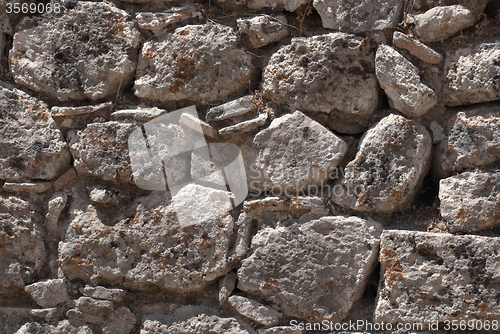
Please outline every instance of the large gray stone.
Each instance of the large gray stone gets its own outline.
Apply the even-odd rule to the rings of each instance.
[[[442,98],[446,106],[459,106],[492,101],[500,99],[500,42],[482,43],[478,45],[471,45],[449,52],[445,58],[445,72],[446,76],[444,80]]]
[[[31,295],[38,305],[45,308],[50,307],[54,307],[62,303],[68,302],[69,298],[65,282],[61,279],[50,279],[48,280],[40,281],[25,287],[25,291]]]
[[[347,164],[344,175],[338,184],[334,187],[332,198],[335,203],[358,211],[373,212],[391,212],[403,208],[412,201],[417,193],[430,166],[432,142],[429,132],[422,125],[398,115],[392,114],[384,118],[366,133],[361,140],[355,159]]]
[[[449,119],[445,126],[446,137],[439,145],[435,151],[435,155],[433,160],[434,168],[439,178],[444,178],[450,176],[455,173],[460,172],[478,167],[485,167],[491,165],[500,160],[500,111],[494,107],[492,108],[482,108],[461,112]]]
[[[78,131],[72,131],[69,136],[70,142],[69,146],[74,159],[74,166],[79,175],[93,176],[104,181],[113,181],[119,183],[130,182],[132,173],[128,153],[128,140],[129,136],[135,128],[133,125],[111,121],[111,122],[87,124],[85,129]]]
[[[319,114],[327,118],[328,126],[337,131],[344,133],[358,133],[364,131],[369,124],[369,120],[378,106],[378,83],[374,71],[374,52],[369,46],[369,41],[353,35],[341,33],[332,33],[308,38],[294,38],[290,45],[282,46],[271,58],[263,73],[262,90],[264,98],[288,107],[293,111],[297,109],[309,114]]]
[[[214,102],[222,100],[229,95],[238,93],[248,88],[248,84],[255,71],[250,54],[237,47],[238,37],[232,28],[216,24],[207,24],[203,25],[189,25],[176,29],[174,33],[168,33],[151,39],[144,44],[141,52],[134,89],[138,97],[156,101],[173,101],[186,100],[208,102]]]
[[[426,330],[429,323],[449,321],[465,322],[470,320],[481,321],[483,326],[486,320],[500,320],[500,306],[498,302],[498,290],[500,286],[500,268],[498,264],[500,257],[500,238],[473,236],[458,236],[443,234],[395,230],[385,230],[381,237],[380,245],[381,279],[374,321],[390,323],[421,323]]]
[[[314,0],[313,4],[322,19],[323,27],[331,29],[354,33],[358,33],[367,31],[382,30],[390,28],[395,28],[401,18],[404,5],[404,0]]]
[[[262,191],[268,191],[272,190],[281,194],[292,195],[304,189],[308,186],[320,186],[326,183],[331,172],[343,158],[347,150],[347,144],[329,130],[299,111],[296,111],[292,114],[288,114],[274,120],[268,128],[261,131],[254,137],[254,144],[259,152],[253,170],[258,172],[258,176],[253,183],[254,187]]]
[[[94,100],[115,97],[119,89],[127,86],[134,77],[136,62],[133,56],[135,54],[140,41],[140,34],[126,12],[103,2],[88,2],[78,1],[72,10],[61,11],[62,15],[50,16],[40,21],[37,27],[26,29],[21,28],[14,36],[13,48],[9,52],[11,70],[15,82],[32,90],[45,94],[60,101],[89,99]]]
[[[52,179],[69,167],[70,157],[68,147],[47,108],[46,104],[7,84],[0,82],[0,140],[0,179],[17,182],[32,179]]]
[[[439,188],[440,212],[450,232],[470,232],[488,228],[496,225],[500,223],[500,173],[463,172],[464,173],[440,180]]]
[[[384,45],[380,45],[377,51],[375,60],[376,74],[381,87],[385,90],[386,95],[388,96],[391,107],[396,109],[409,117],[419,117],[425,115],[437,102],[436,94],[433,90],[421,82],[418,69],[398,52],[390,46]]]
[[[368,278],[375,263],[378,252],[379,238],[383,228],[372,220],[365,220],[357,217],[335,216],[325,217],[300,224],[294,223],[288,226],[279,226],[275,228],[263,228],[252,239],[252,254],[242,262],[242,266],[238,271],[238,288],[250,294],[254,294],[279,306],[284,315],[304,319],[311,322],[319,322],[326,319],[338,322],[344,319],[354,302],[361,297]]]

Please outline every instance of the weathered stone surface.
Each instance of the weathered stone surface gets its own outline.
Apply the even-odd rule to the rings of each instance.
[[[219,292],[218,297],[220,306],[221,305],[227,301],[228,297],[232,294],[233,291],[236,286],[236,282],[237,276],[233,271],[231,271],[220,280],[219,285]]]
[[[236,94],[246,89],[255,69],[250,55],[236,46],[238,39],[232,28],[214,24],[207,24],[203,25],[189,25],[176,29],[174,33],[168,33],[150,40],[144,44],[140,57],[135,84],[135,94],[139,97],[156,101],[169,101],[190,100],[208,102],[214,102],[219,101],[232,94]]]
[[[435,152],[435,156],[433,160],[435,171],[440,178],[444,178],[450,176],[454,173],[460,172],[478,167],[491,165],[500,160],[500,111],[496,108],[482,108],[463,112],[458,112],[457,115],[449,119],[445,127],[446,131],[446,139],[442,140]]]
[[[500,173],[492,173],[464,172],[464,173],[441,180],[439,186],[440,212],[450,232],[470,232],[491,227],[500,223]]]
[[[69,301],[69,297],[67,292],[66,283],[61,279],[47,279],[49,280],[40,281],[25,287],[25,291],[29,293],[38,305],[45,308],[48,307],[55,307],[58,305]]]
[[[218,134],[217,132],[212,126],[196,117],[192,115],[188,114],[182,114],[179,121],[180,125],[187,127],[195,131],[197,131],[201,130],[203,134],[209,137],[214,138],[218,138]]]
[[[154,315],[146,318],[141,328],[140,334],[218,334],[222,333],[229,334],[256,334],[252,328],[241,321],[234,318],[221,316],[217,310],[203,306],[194,306],[189,305],[178,308],[173,312],[163,316]]]
[[[298,329],[295,329],[291,326],[277,326],[279,327],[274,327],[258,331],[259,334],[305,334],[306,332],[297,328]],[[354,334],[352,333],[351,333],[349,334]]]
[[[0,179],[16,182],[32,179],[52,179],[69,166],[70,158],[68,147],[50,114],[46,104],[7,84],[0,82],[0,125]]]
[[[289,106],[292,112],[297,109],[310,114],[320,113],[328,116],[328,127],[343,133],[358,133],[364,131],[369,123],[369,119],[373,114],[378,105],[378,83],[374,72],[374,54],[367,41],[353,35],[341,33],[332,33],[308,38],[294,38],[290,45],[283,46],[272,56],[263,72],[262,92],[264,97],[276,103]]]
[[[461,5],[454,5],[450,6],[437,6],[421,14],[408,16],[408,23],[415,23],[414,31],[417,35],[424,43],[429,42],[436,42],[444,40],[463,29],[468,27],[474,24],[476,19],[470,10]]]
[[[271,326],[279,324],[279,319],[281,315],[279,312],[272,308],[264,305],[252,299],[247,298],[240,296],[235,295],[228,298],[229,303],[239,314],[265,326]]]
[[[54,117],[68,117],[77,115],[81,115],[88,114],[101,110],[110,108],[114,107],[112,102],[108,102],[95,105],[76,107],[51,107],[51,115]]]
[[[432,140],[427,130],[422,125],[398,115],[392,114],[384,118],[366,133],[361,140],[355,159],[347,164],[344,176],[334,188],[332,198],[335,203],[360,211],[371,212],[391,212],[405,207],[417,193],[430,166]]]
[[[154,286],[169,289],[176,292],[195,291],[203,287],[208,283],[229,272],[232,268],[228,261],[231,251],[230,247],[234,231],[234,223],[229,215],[199,225],[193,225],[181,228],[168,192],[154,192],[147,196],[138,198],[129,206],[109,220],[97,208],[85,201],[85,196],[75,194],[69,209],[69,218],[71,222],[63,241],[59,243],[59,259],[62,269],[69,279],[80,279],[93,285],[109,285],[132,288],[136,290],[145,290]]]
[[[0,196],[0,293],[4,293],[13,289],[24,288],[25,284],[29,284],[40,271],[45,262],[46,253],[45,250],[43,229],[40,226],[41,218],[40,214],[36,212],[34,207],[29,203],[17,197],[6,197]]]
[[[500,308],[497,301],[500,275],[498,260],[500,256],[500,238],[472,236],[456,236],[448,234],[419,232],[396,230],[387,230],[382,234],[380,244],[381,280],[374,322],[423,323],[424,331],[429,323],[457,320],[483,320],[499,320]]]
[[[313,4],[321,17],[323,25],[326,28],[348,32],[357,33],[367,31],[382,30],[390,28],[395,28],[401,17],[405,1],[399,0],[314,0]]]
[[[111,312],[108,318],[102,327],[103,333],[108,334],[129,334],[133,329],[137,319],[133,313],[126,307],[121,307]]]
[[[209,108],[211,109],[207,112],[206,119],[208,121],[218,121],[227,119],[242,115],[248,114],[258,109],[256,103],[255,105],[254,96],[248,95],[237,99],[215,107]]]
[[[418,69],[398,52],[391,47],[386,45],[380,45],[377,51],[375,60],[376,74],[381,87],[385,90],[386,95],[388,96],[391,107],[396,109],[409,117],[417,117],[425,115],[437,102],[436,94],[433,90],[421,82]]]
[[[342,159],[347,149],[347,144],[341,139],[320,124],[305,115],[301,111],[296,111],[292,114],[288,114],[274,120],[268,128],[261,131],[254,137],[254,145],[259,151],[253,170],[258,172],[260,180],[256,179],[254,183],[254,188],[262,190],[272,190],[284,192],[288,195],[292,195],[310,185],[320,186],[328,180],[330,173]]]
[[[495,42],[469,46],[455,50],[446,55],[445,66],[445,70],[446,76],[444,80],[443,91],[443,101],[448,106],[453,106],[466,105],[497,100],[500,100],[500,42]]]
[[[430,124],[430,129],[432,133],[432,136],[433,144],[437,144],[443,140],[445,139],[444,130],[441,126],[440,124],[435,121],[432,121]]]
[[[79,290],[86,296],[96,299],[106,300],[118,302],[122,301],[126,294],[126,290],[116,288],[110,289],[100,286],[92,287],[87,285]]]
[[[70,150],[74,160],[74,166],[79,175],[85,175],[92,176],[105,181],[124,182],[130,182],[131,174],[130,163],[128,155],[128,137],[135,127],[130,124],[122,123],[111,121],[111,122],[87,124],[86,128],[76,132],[74,131],[69,134],[70,142]]]
[[[95,315],[101,315],[112,310],[113,306],[113,302],[108,300],[98,300],[93,298],[81,296],[76,302],[76,306],[79,311]]]
[[[139,28],[150,30],[156,35],[162,34],[167,27],[176,23],[179,23],[195,17],[201,16],[201,12],[197,12],[196,4],[188,3],[177,6],[170,7],[160,12],[140,12],[136,14],[136,18]]]
[[[379,236],[383,229],[377,222],[356,217],[336,216],[326,217],[300,224],[295,223],[285,227],[261,229],[252,239],[252,255],[243,261],[238,273],[238,289],[257,295],[280,306],[283,313],[288,316],[301,318],[311,322],[326,319],[334,321],[343,321],[352,305],[362,295],[365,284],[375,263],[378,252]]]
[[[255,131],[266,123],[268,118],[268,113],[262,113],[256,118],[223,128],[218,131],[220,136],[223,138],[228,138],[232,136],[239,135],[250,132]]]
[[[72,324],[76,326],[79,326],[87,324],[97,324],[97,325],[101,324],[105,321],[104,320],[103,316],[99,315],[91,314],[83,312],[77,309],[70,309],[66,312],[66,316],[71,323]]]
[[[149,108],[144,106],[139,106],[135,109],[131,109],[116,111],[111,114],[111,118],[115,120],[119,120],[130,119],[142,122],[146,122],[151,120],[164,114],[168,112],[164,109],[160,109],[156,107]]]
[[[283,14],[276,17],[268,15],[260,15],[250,18],[243,18],[237,19],[237,24],[239,32],[248,36],[251,44],[255,49],[277,41],[289,35],[286,18]]]
[[[60,321],[56,327],[52,325],[35,323],[35,322],[28,323],[22,326],[15,334],[95,334],[88,326],[83,326],[75,327],[70,324],[67,320],[62,320],[64,321]]]
[[[37,193],[41,193],[48,192],[52,188],[52,184],[49,182],[29,182],[17,183],[5,182],[3,186],[3,190],[7,192],[16,192]]]
[[[424,61],[428,63],[435,64],[439,63],[444,59],[441,55],[415,38],[411,38],[404,34],[398,31],[394,31],[393,38],[393,44],[398,47],[404,49],[408,50],[411,54]]]
[[[117,206],[127,197],[118,189],[113,187],[97,186],[93,186],[89,188],[89,196],[90,200],[95,203],[106,204]]]
[[[13,48],[9,52],[10,62],[14,80],[19,84],[38,92],[46,94],[60,101],[89,99],[96,100],[115,96],[120,88],[125,87],[134,77],[136,62],[131,55],[135,54],[140,41],[140,34],[133,24],[126,12],[103,2],[86,2],[78,1],[73,9],[64,11],[62,15],[54,16],[40,21],[38,26],[28,29],[21,28],[14,36]]]

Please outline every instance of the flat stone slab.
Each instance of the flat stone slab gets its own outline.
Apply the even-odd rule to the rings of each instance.
[[[265,326],[271,326],[279,324],[279,319],[281,315],[279,312],[272,308],[264,305],[252,299],[236,295],[234,295],[228,298],[229,303],[239,314]]]
[[[111,118],[118,121],[122,120],[126,120],[130,119],[142,122],[146,122],[151,120],[164,114],[168,112],[164,109],[160,109],[156,107],[147,107],[139,106],[134,109],[129,109],[116,111],[111,114]]]
[[[262,113],[256,118],[238,123],[234,125],[223,128],[218,131],[219,135],[224,138],[228,138],[232,136],[239,135],[243,135],[243,134],[258,130],[258,128],[266,124],[268,117],[268,113]]]
[[[127,292],[125,290],[116,288],[112,289],[107,288],[100,286],[93,287],[88,285],[83,288],[80,288],[80,292],[89,297],[96,299],[107,300],[117,302],[121,302],[125,296]]]
[[[431,233],[396,230],[385,230],[381,237],[380,246],[381,279],[374,319],[375,322],[404,323],[423,323],[423,330],[428,329],[428,323],[451,321],[481,321],[483,325],[486,320],[500,320],[500,306],[497,301],[500,284],[500,268],[498,264],[500,257],[500,238],[484,237],[468,235],[458,236],[442,233]]]
[[[393,38],[393,44],[398,47],[404,49],[408,50],[411,54],[424,61],[431,64],[438,64],[443,60],[443,56],[429,47],[419,41],[418,39],[412,38],[398,31],[394,31]]]
[[[107,102],[96,105],[76,107],[58,107],[56,106],[51,108],[51,115],[54,117],[68,117],[78,115],[83,115],[92,113],[104,109],[113,108],[113,102]]]
[[[250,113],[257,110],[257,106],[252,95],[248,95],[237,99],[212,108],[207,112],[206,119],[208,121],[219,121],[232,118]]]
[[[29,183],[31,182],[17,183],[5,182],[3,186],[3,190],[7,192],[16,192],[37,193],[41,193],[48,192],[52,187],[52,183],[50,182],[43,182]]]
[[[252,254],[243,261],[238,273],[238,288],[250,294],[254,294],[279,306],[284,315],[304,319],[311,322],[320,322],[325,319],[336,321],[342,321],[355,301],[361,297],[367,280],[375,264],[378,253],[379,237],[382,231],[382,226],[372,220],[365,220],[357,217],[333,216],[298,224],[294,223],[276,228],[262,228],[252,239]]]

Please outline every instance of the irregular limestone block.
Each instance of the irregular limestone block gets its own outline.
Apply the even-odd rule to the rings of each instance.
[[[437,6],[421,14],[408,16],[408,22],[415,24],[414,30],[417,35],[424,43],[431,42],[437,42],[442,41],[453,35],[461,30],[474,24],[476,20],[474,16],[470,10],[461,5],[453,5],[451,6]]]
[[[137,320],[136,316],[126,307],[123,306],[113,311],[109,314],[108,318],[102,326],[103,333],[110,334],[129,334],[132,330]]]
[[[210,108],[206,116],[207,121],[216,121],[223,120],[251,113],[257,109],[253,96],[249,95],[237,99],[215,107]]]
[[[32,97],[25,93],[0,81],[0,116],[0,163],[0,179],[14,182],[25,181],[29,179],[52,179],[69,167],[70,157],[68,147],[50,114],[45,103]]]
[[[260,181],[255,180],[254,185],[257,189],[278,191],[291,195],[311,185],[320,186],[328,180],[330,172],[335,168],[342,159],[347,149],[347,144],[341,139],[317,122],[308,117],[298,110],[292,114],[288,114],[274,120],[268,128],[261,131],[254,137],[254,144],[259,153],[253,170],[258,171],[261,177]]]
[[[430,167],[432,141],[429,133],[422,125],[398,115],[392,114],[383,119],[366,133],[361,140],[355,159],[348,163],[345,169],[344,176],[334,188],[332,198],[335,203],[358,211],[371,212],[391,212],[403,208],[412,201],[419,189]]]
[[[378,105],[378,83],[374,72],[374,56],[373,51],[369,46],[369,41],[356,36],[342,33],[332,33],[308,38],[294,38],[290,45],[282,46],[271,58],[263,73],[262,91],[265,98],[279,104],[287,106],[293,111],[298,110],[311,114],[319,113],[328,117],[328,127],[343,133],[358,133],[364,131],[367,127],[370,119]]]
[[[446,55],[445,64],[445,70],[446,76],[443,86],[443,97],[444,103],[448,106],[454,106],[465,105],[500,100],[500,42],[495,42],[469,46],[455,50]]]
[[[335,216],[325,217],[300,224],[295,223],[287,227],[263,228],[252,239],[253,254],[244,260],[238,272],[238,288],[251,294],[255,294],[280,306],[284,315],[304,319],[311,322],[320,322],[325,319],[342,322],[354,302],[361,297],[367,280],[375,263],[378,252],[379,237],[383,229],[377,222],[356,217]]]
[[[195,16],[201,15],[201,13],[197,12],[197,8],[195,4],[188,3],[168,8],[161,12],[140,12],[136,14],[136,18],[139,28],[150,30],[156,35],[161,34],[167,26],[185,21]]]
[[[90,114],[97,111],[106,109],[114,107],[112,102],[103,103],[96,105],[76,107],[51,107],[51,115],[54,117],[69,117],[73,116],[80,115]]]
[[[150,108],[139,106],[134,109],[130,109],[117,111],[111,114],[111,118],[114,120],[119,120],[130,119],[142,122],[147,122],[164,114],[168,112],[164,109],[160,109],[156,107]]]
[[[67,320],[64,320],[59,322],[56,326],[45,324],[41,324],[33,322],[27,323],[20,328],[15,334],[70,334],[95,334],[87,325],[76,327],[70,324]]]
[[[14,37],[13,47],[9,53],[12,74],[16,83],[61,101],[90,99],[94,100],[115,97],[119,89],[127,86],[134,77],[136,62],[131,55],[135,54],[140,41],[140,34],[126,12],[103,2],[82,2],[78,1],[73,9],[64,11],[62,15],[43,20],[36,27],[18,31]]]
[[[401,17],[405,1],[399,0],[314,0],[313,5],[318,12],[322,19],[323,27],[331,29],[354,33],[395,28]]]
[[[388,97],[391,106],[409,117],[419,117],[424,115],[436,104],[437,100],[435,92],[430,88],[421,82],[418,69],[398,52],[391,47],[386,45],[380,45],[377,51],[375,60],[376,74],[380,84]]]
[[[25,284],[32,283],[33,277],[39,274],[45,262],[46,256],[43,231],[40,225],[41,221],[41,216],[30,203],[16,197],[6,197],[0,196],[0,293],[4,293],[14,289],[24,288]]]
[[[248,36],[250,42],[255,49],[277,41],[289,35],[289,30],[287,26],[287,21],[285,16],[281,15],[274,17],[267,15],[261,15],[250,18],[241,18],[237,19],[237,24],[239,32]]]
[[[433,144],[437,144],[441,142],[441,141],[445,139],[444,130],[441,126],[440,124],[435,121],[432,121],[430,124],[430,129],[432,133]]]
[[[240,136],[243,134],[255,131],[266,123],[268,118],[268,113],[262,113],[256,118],[238,123],[234,125],[223,128],[219,130],[219,133],[222,138],[228,138],[232,136]]]
[[[104,181],[113,181],[119,183],[131,181],[131,171],[128,153],[128,142],[129,136],[135,128],[133,125],[111,121],[111,122],[87,124],[86,128],[76,132],[74,131],[70,133],[70,150],[74,159],[74,167],[79,175],[86,175],[95,177]]]
[[[240,296],[235,295],[228,298],[229,303],[239,314],[265,326],[270,326],[277,325],[279,322],[280,313],[274,309],[270,307],[264,305],[252,299],[247,298]]]
[[[55,307],[59,304],[64,303],[69,301],[69,297],[67,292],[66,283],[61,279],[47,279],[49,280],[40,281],[25,287],[25,291],[29,293],[39,306],[44,307]]]
[[[227,275],[223,276],[225,277],[219,281],[219,295],[218,293],[219,304],[222,305],[228,298],[232,293],[236,285],[236,281],[237,277],[235,273],[231,271]]]
[[[196,117],[192,115],[186,113],[181,115],[179,122],[182,126],[189,128],[195,131],[197,131],[201,130],[203,134],[209,137],[214,138],[218,138],[218,135],[217,130],[215,130],[212,126]]]
[[[98,315],[86,313],[81,311],[77,309],[70,309],[66,312],[66,316],[71,323],[77,326],[81,325],[90,324],[94,324],[99,325],[103,323],[104,319],[102,315]],[[105,313],[104,316],[106,315]]]
[[[441,233],[431,233],[395,230],[385,230],[381,237],[380,248],[381,278],[374,322],[407,323],[423,323],[424,331],[429,323],[457,320],[458,324],[463,320],[489,320],[500,320],[500,306],[497,301],[500,278],[498,262],[500,258],[500,238],[493,238],[467,235],[457,236]]]
[[[458,112],[457,115],[449,119],[445,126],[446,133],[446,137],[439,145],[435,151],[435,156],[433,160],[434,168],[439,178],[445,178],[455,173],[478,167],[483,167],[491,165],[500,160],[500,111],[496,108],[480,108],[464,112]]]
[[[170,334],[174,333],[191,334],[218,334],[222,333],[229,334],[257,334],[252,328],[238,319],[230,317],[224,317],[215,309],[203,306],[197,306],[187,305],[181,307],[159,319],[157,315],[146,316],[146,320],[142,323],[140,334]]]
[[[110,289],[100,286],[92,287],[87,285],[83,288],[80,288],[80,291],[86,296],[96,299],[107,300],[117,302],[121,302],[126,295],[126,291],[122,289],[114,288],[115,289]]]
[[[431,64],[436,64],[440,63],[443,59],[441,55],[415,38],[411,38],[404,34],[395,30],[393,36],[393,41],[394,45],[400,48],[408,50],[411,54],[424,61]]]
[[[189,25],[176,29],[174,33],[168,33],[151,39],[144,44],[141,53],[134,87],[135,93],[138,97],[160,102],[169,101],[190,100],[208,102],[216,102],[225,98],[229,95],[236,94],[248,88],[248,84],[255,71],[250,54],[237,47],[238,37],[232,28],[216,24],[206,24],[204,25]]]
[[[100,315],[103,313],[111,311],[113,307],[113,302],[106,300],[99,300],[88,297],[81,296],[76,302],[76,306],[78,310],[87,313],[95,315]]]
[[[3,186],[3,190],[7,192],[15,192],[38,193],[44,193],[49,191],[52,187],[52,183],[48,182],[29,182],[17,183],[5,182]]]
[[[500,223],[500,173],[492,173],[464,172],[464,173],[440,180],[439,187],[440,213],[445,221],[450,232],[471,232],[491,227]]]

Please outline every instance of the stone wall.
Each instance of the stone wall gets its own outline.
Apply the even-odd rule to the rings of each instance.
[[[371,332],[370,325],[380,333],[447,332],[453,329],[467,332],[499,329],[500,312],[500,4],[486,0],[224,0],[186,2],[173,0],[138,0],[93,2],[69,0],[39,2],[34,13],[28,2],[0,1],[0,310],[1,333],[147,334],[174,333],[304,333]]]

